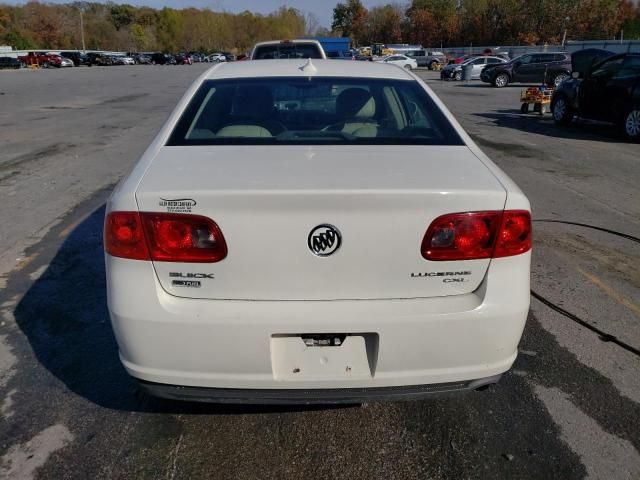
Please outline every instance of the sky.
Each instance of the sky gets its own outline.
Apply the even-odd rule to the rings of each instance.
[[[311,12],[315,14],[323,26],[329,28],[332,20],[332,11],[339,0],[188,0],[184,1],[176,0],[114,0],[115,3],[126,3],[134,5],[144,5],[159,8],[165,7],[182,8],[190,7],[207,8],[218,11],[223,10],[235,13],[247,10],[258,13],[270,13],[284,5],[296,8],[306,13]],[[368,8],[390,2],[388,0],[363,0],[363,4]],[[69,3],[73,0],[46,0],[52,3]],[[9,3],[24,4],[26,0],[9,2]]]

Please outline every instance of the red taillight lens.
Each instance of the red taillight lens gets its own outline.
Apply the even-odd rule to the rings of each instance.
[[[421,248],[422,255],[426,260],[441,261],[480,259],[516,255],[528,251],[531,247],[531,221],[529,211],[487,211],[450,214],[439,217],[430,224],[423,240]]]
[[[210,219],[202,216],[183,214],[157,213],[150,213],[142,212],[141,216],[148,244],[151,259],[155,261],[197,263],[212,263],[217,262],[225,258],[227,254],[227,246],[223,235],[217,224]]]
[[[208,218],[194,215],[161,213],[113,212],[108,214],[105,221],[104,240],[106,252],[113,256],[138,260],[149,260],[171,262],[182,262],[213,263],[224,259],[227,254],[227,247],[221,231],[215,222]]]
[[[432,260],[462,260],[486,258],[490,258],[493,252],[493,248],[501,212],[471,212],[445,215],[438,218],[431,224],[422,242],[422,254],[425,259]]]
[[[105,220],[104,237],[104,243],[106,252],[113,256],[139,260],[150,260],[149,251],[145,240],[140,217],[138,212],[113,212],[108,214]]]
[[[511,210],[503,212],[501,227],[496,243],[494,258],[512,256],[527,252],[532,248],[532,230],[531,217],[528,211]]]

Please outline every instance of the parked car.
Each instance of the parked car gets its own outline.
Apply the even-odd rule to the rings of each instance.
[[[216,53],[209,55],[209,61],[214,63],[225,62],[226,62],[226,56],[222,53]]]
[[[74,66],[78,66],[85,65],[91,66],[91,62],[88,55],[85,53],[77,51],[78,52],[61,52],[61,56],[65,58],[71,59],[74,65]]]
[[[99,66],[109,66],[113,64],[113,60],[111,56],[103,53],[90,52],[87,55],[91,64]]]
[[[174,56],[169,54],[159,53],[153,53],[151,56],[151,63],[155,65],[155,64],[164,65],[176,65],[176,60]]]
[[[53,67],[59,68],[64,66],[73,66],[73,62],[72,61],[70,65],[69,64],[63,65],[65,59],[60,55],[56,53],[49,52],[46,54],[49,58],[48,66]]]
[[[274,59],[300,59],[305,58],[320,59],[327,59],[326,55],[319,41],[315,40],[285,40],[281,41],[274,41],[262,42],[255,45],[251,55],[251,60]]]
[[[42,52],[37,52],[29,52],[25,55],[19,56],[16,58],[21,62],[26,65],[37,65],[41,67],[46,68],[52,66],[60,66],[61,61],[61,57],[59,55],[46,53]]]
[[[16,58],[10,57],[0,57],[0,69],[18,69],[22,68],[23,65],[21,61]]]
[[[488,48],[480,52],[472,53],[456,57],[452,59],[447,63],[452,64],[461,64],[465,62],[471,58],[474,58],[482,56],[496,56],[504,59],[509,61],[508,53],[503,53],[499,52],[495,54],[492,49]]]
[[[481,53],[478,53],[474,54],[470,54],[457,57],[449,61],[449,64],[461,64],[472,58],[474,58],[484,55]]]
[[[123,365],[147,392],[167,398],[235,403],[332,403],[411,398],[452,391],[469,391],[496,382],[515,361],[530,302],[531,220],[529,202],[517,186],[475,145],[425,83],[401,68],[357,62],[279,61],[230,62],[205,73],[189,90],[131,173],[119,183],[107,203],[104,236],[108,307]]]
[[[629,139],[640,141],[640,53],[630,53],[611,56],[582,71],[574,71],[573,78],[563,82],[554,93],[551,102],[551,111],[557,124],[566,125],[570,123],[576,115],[580,117],[609,122],[619,125]]]
[[[198,52],[190,52],[189,54],[193,62],[201,63],[209,61],[208,56],[202,53]]]
[[[557,86],[571,75],[571,55],[564,52],[553,53],[543,52],[520,55],[507,63],[485,67],[481,75],[481,80],[498,88],[505,88],[508,84],[517,82],[547,84]]]
[[[148,65],[152,63],[152,59],[151,55],[145,54],[135,54],[134,53],[133,58],[136,64],[144,65]]]
[[[69,58],[61,56],[60,61],[59,67],[73,67],[75,66],[73,61]]]
[[[405,53],[405,55],[416,60],[418,67],[427,67],[431,70],[433,70],[436,64],[446,65],[447,61],[447,57],[443,52],[435,51],[417,50],[413,50]]]
[[[443,68],[441,72],[441,79],[450,80],[462,80],[463,76],[463,68],[470,65],[472,68],[472,79],[479,79],[483,69],[489,65],[494,65],[507,63],[504,59],[494,56],[482,56],[471,58],[461,64],[450,64]]]
[[[378,63],[383,63],[396,65],[406,69],[411,70],[417,68],[417,63],[415,59],[407,57],[408,56],[398,54],[394,54],[375,61]]]
[[[111,56],[112,60],[112,64],[115,65],[135,65],[135,61],[132,57],[123,55],[113,55]]]
[[[191,65],[194,63],[193,62],[190,56],[186,54],[182,53],[175,55],[176,63],[178,65]]]

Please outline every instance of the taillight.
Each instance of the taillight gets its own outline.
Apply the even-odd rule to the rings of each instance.
[[[206,217],[186,214],[152,213],[142,212],[141,216],[149,248],[151,259],[155,261],[178,262],[214,263],[224,259],[227,254],[227,246],[221,230],[215,222]]]
[[[106,252],[113,256],[138,260],[150,260],[149,251],[144,236],[141,220],[138,212],[113,212],[108,214],[105,220],[104,235],[104,244]]]
[[[135,212],[112,212],[107,217],[105,223],[105,251],[111,255],[128,259],[174,262],[214,263],[224,259],[227,254],[227,247],[222,233],[217,224],[210,219],[202,216],[182,214]]]
[[[503,213],[500,231],[496,243],[494,258],[512,256],[527,252],[532,248],[532,230],[531,217],[529,211],[509,210]]]
[[[524,253],[531,248],[531,220],[529,212],[516,210],[500,211],[472,212],[450,214],[439,217],[431,223],[424,237],[421,248],[422,255],[426,260],[441,261],[480,259],[511,256]]]

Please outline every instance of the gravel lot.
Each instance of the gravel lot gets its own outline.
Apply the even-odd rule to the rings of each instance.
[[[487,391],[443,399],[337,408],[241,408],[164,402],[140,396],[120,365],[107,315],[101,235],[104,202],[113,184],[131,168],[190,82],[205,69],[204,65],[177,67],[148,66],[0,72],[0,330],[0,477],[17,478],[362,478],[435,479],[468,478],[577,478],[640,479],[640,243],[614,232],[640,238],[640,145],[625,142],[612,127],[583,122],[568,129],[556,129],[549,117],[519,114],[519,86],[497,90],[480,83],[440,82],[434,72],[420,72],[482,148],[520,185],[531,200],[536,221],[531,311],[516,364],[499,385]],[[555,221],[579,223],[614,231],[610,232]]]

